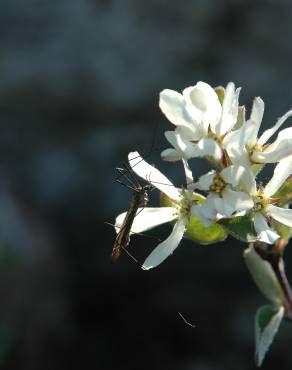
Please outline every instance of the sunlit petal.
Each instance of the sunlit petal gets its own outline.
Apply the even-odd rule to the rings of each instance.
[[[289,110],[288,112],[281,117],[280,117],[276,123],[272,128],[265,131],[264,132],[259,139],[258,142],[259,145],[263,146],[281,126],[292,114],[292,110]]]
[[[187,113],[185,109],[185,104],[183,96],[179,93],[175,91],[168,89],[164,89],[160,94],[159,106],[162,111],[165,115],[169,121],[175,125],[186,124],[190,124],[191,120],[190,116]]]
[[[176,150],[172,148],[168,148],[168,149],[163,150],[160,155],[161,155],[162,159],[166,161],[172,162],[176,161],[181,160],[181,154],[176,151]]]
[[[187,140],[181,135],[176,131],[166,131],[165,133],[165,137],[181,156],[181,158],[183,157],[187,159],[191,158],[193,155],[195,144],[192,143]]]
[[[238,165],[245,167],[249,167],[250,166],[250,162],[249,155],[247,151],[245,146],[233,145],[227,145],[226,148],[226,150],[230,159],[233,164]]]
[[[197,184],[197,188],[200,190],[209,190],[209,187],[212,185],[215,174],[216,176],[216,171],[214,170],[212,170],[207,173],[207,174],[200,176]]]
[[[193,150],[192,157],[203,157],[210,156],[219,161],[222,157],[222,150],[219,144],[214,140],[210,138],[202,138],[198,143],[194,145]]]
[[[256,193],[257,189],[255,176],[249,166],[247,166],[246,168],[245,166],[245,171],[243,173],[241,178],[241,182],[244,187],[244,189],[248,194],[253,195]]]
[[[271,179],[266,186],[264,190],[265,197],[269,197],[273,195],[277,191],[287,178],[291,175],[292,171],[292,156],[283,159],[279,162],[275,168],[274,173]]]
[[[190,109],[194,108],[193,112],[194,116],[201,120],[207,129],[206,124],[208,125],[212,122],[216,122],[220,119],[221,111],[221,105],[218,97],[215,91],[211,86],[206,83],[199,81],[196,85],[185,89],[183,92],[183,95],[187,104]],[[198,112],[200,112],[200,116],[198,116]]]
[[[152,166],[142,159],[138,152],[130,152],[128,156],[130,166],[135,173],[146,181],[150,183],[172,199],[179,200],[181,197],[179,192],[174,186],[167,178],[166,176],[162,174],[159,170]]]
[[[217,212],[215,204],[218,197],[216,194],[210,193],[206,198],[205,202],[201,205],[201,209],[200,211],[204,218],[206,218],[210,220],[215,220],[216,217],[218,212]]]
[[[230,184],[235,187],[237,186],[245,170],[246,169],[242,166],[231,165],[222,170],[220,174],[227,183]]]
[[[250,161],[246,147],[251,145],[251,146],[255,144],[254,135],[256,138],[257,129],[256,125],[253,121],[249,120],[250,121],[246,121],[240,129],[232,131],[226,135],[223,141],[223,145],[233,163],[244,166],[250,166]]]
[[[187,187],[189,188],[189,185],[193,184],[193,175],[188,163],[186,159],[182,159],[184,170],[186,178]],[[192,185],[190,188],[192,194],[193,189]]]
[[[250,121],[254,123],[253,131],[248,134],[250,138],[249,142],[251,145],[255,145],[256,143],[259,130],[262,120],[264,112],[264,104],[263,100],[259,97],[256,97],[253,102],[252,110],[250,118]]]
[[[237,215],[239,212],[242,216],[242,212],[250,210],[254,204],[253,200],[249,196],[249,195],[243,192],[232,191],[232,190],[227,188],[224,191],[221,198],[218,197],[215,201],[215,205],[217,212],[221,214],[224,217],[231,217]]]
[[[177,218],[176,208],[172,207],[147,207],[143,208],[138,208],[133,224],[131,228],[131,233],[140,233],[155,227],[162,224],[169,222]],[[122,214],[118,215],[115,221],[115,229],[118,234],[122,226],[125,217],[128,212],[123,212]]]
[[[226,89],[222,107],[222,113],[220,121],[214,128],[216,134],[221,136],[225,134],[230,131],[235,124],[237,120],[238,110],[238,100],[240,89],[235,89],[235,85],[231,82],[227,85]]]
[[[216,93],[212,87],[206,83],[201,81],[200,81],[195,85],[187,88],[183,90],[183,95],[187,103],[188,104],[196,106],[199,110],[203,111],[207,110],[209,105],[216,105],[218,101],[219,103],[218,97]]]
[[[281,223],[287,226],[292,227],[292,209],[287,208],[283,208],[272,205],[269,205],[267,209],[267,211],[271,216],[272,218]]]
[[[162,262],[170,255],[171,255],[178,246],[184,234],[185,229],[187,221],[187,217],[183,217],[177,221],[169,237],[157,246],[144,262],[141,269],[148,270],[157,266]]]
[[[273,163],[278,162],[284,158],[290,155],[292,155],[292,139],[287,138],[280,141],[274,143],[265,150],[260,152],[254,152],[252,156],[252,160],[255,162],[260,163]]]
[[[258,240],[269,244],[274,244],[276,240],[280,238],[280,237],[274,230],[270,228],[265,218],[261,213],[257,212],[256,211],[254,218],[254,226],[258,236]]]
[[[187,124],[177,126],[176,131],[178,133],[185,139],[191,141],[197,141],[206,136],[207,134],[207,130],[202,126],[204,125],[199,124],[194,121],[191,125],[187,125]]]
[[[214,224],[214,220],[212,220],[206,217],[202,211],[202,206],[198,204],[196,204],[192,206],[191,213],[195,216],[203,223],[205,227],[209,227],[213,222]]]

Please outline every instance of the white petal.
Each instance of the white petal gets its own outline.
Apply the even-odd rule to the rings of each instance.
[[[130,166],[135,173],[142,178],[150,183],[161,191],[169,197],[174,200],[179,200],[181,197],[179,192],[174,186],[167,178],[166,176],[162,174],[159,170],[152,166],[142,159],[138,152],[130,152],[128,156]]]
[[[220,174],[227,183],[233,185],[231,186],[236,187],[238,184],[245,170],[246,169],[242,166],[230,165],[232,166],[227,167],[222,170]]]
[[[213,222],[214,224],[214,220],[210,220],[209,218],[205,217],[205,216],[202,212],[202,206],[198,204],[194,204],[191,209],[191,213],[195,216],[203,223],[205,227],[209,227]]]
[[[222,198],[217,198],[215,201],[215,206],[217,211],[224,217],[233,217],[239,213],[242,215],[243,210],[245,212],[249,210],[253,207],[254,203],[252,199],[246,193],[242,192],[237,192],[227,188],[223,191]]]
[[[187,104],[188,108],[192,112],[192,116],[199,122],[201,121],[203,123],[205,130],[208,129],[209,124],[213,122],[218,122],[220,118],[221,112],[221,105],[218,97],[215,91],[211,86],[206,83],[200,81],[194,86],[187,88],[183,91],[183,95]]]
[[[201,205],[200,204],[201,209],[200,212],[204,218],[214,221],[216,218],[218,212],[217,211],[215,205],[217,198],[218,200],[218,195],[216,194],[210,193],[206,198],[205,202]]]
[[[245,166],[250,164],[249,157],[245,146],[254,146],[257,141],[257,136],[261,118],[263,113],[264,105],[263,101],[259,98],[255,98],[253,106],[250,120],[244,122],[240,129],[227,133],[223,141],[223,147],[226,149],[229,156],[233,163]]]
[[[207,129],[206,131],[202,124],[199,125],[196,121],[193,121],[191,125],[185,125],[187,124],[177,126],[176,131],[178,133],[185,139],[189,141],[197,141],[201,139],[203,137],[207,136]]]
[[[171,145],[175,148],[178,153],[180,153],[181,157],[188,159],[192,157],[195,145],[182,137],[177,131],[166,131],[165,134],[166,139],[168,140]]]
[[[259,130],[262,121],[264,110],[264,104],[263,100],[259,97],[256,97],[253,102],[252,113],[251,111],[250,121],[254,123],[254,129],[251,135],[250,136],[250,143],[251,145],[255,145],[256,143]]]
[[[271,215],[272,218],[281,223],[287,226],[292,227],[292,209],[278,207],[273,205],[269,205],[267,208],[267,212]]]
[[[279,132],[276,140],[274,141],[277,142],[281,142],[282,140],[291,139],[292,139],[292,127],[287,127],[289,128],[284,129]]]
[[[161,155],[162,159],[166,161],[172,162],[176,161],[181,160],[181,154],[176,151],[175,149],[169,148],[164,150],[163,150],[160,155]]]
[[[278,162],[284,158],[290,155],[292,155],[292,138],[288,139],[284,139],[280,142],[274,143],[265,150],[261,152],[253,152],[252,159],[254,162],[261,163],[273,163]]]
[[[258,240],[269,244],[274,244],[276,240],[278,240],[280,237],[274,230],[269,227],[267,222],[265,218],[261,213],[257,212],[256,211],[254,218],[254,226],[258,236]]]
[[[272,128],[265,131],[261,136],[258,141],[258,144],[262,146],[267,142],[270,138],[281,126],[292,114],[292,110],[289,110],[288,112],[281,117],[280,117],[276,123]]]
[[[214,132],[218,135],[222,136],[223,135],[230,131],[235,124],[237,120],[238,110],[238,98],[240,89],[235,89],[234,83],[229,82],[226,89],[222,107],[222,113],[221,117],[220,122],[215,128],[211,124],[212,131],[215,130]]]
[[[244,187],[244,189],[249,195],[253,195],[256,194],[257,189],[255,176],[250,167],[248,166],[244,168],[246,169],[245,170],[241,178],[241,182]]]
[[[186,178],[187,187],[189,188],[189,185],[193,185],[191,187],[191,195],[193,191],[193,186],[194,182],[193,181],[193,177],[192,172],[186,159],[182,159],[183,164],[184,168],[184,170]]]
[[[256,141],[252,138],[256,137],[257,129],[256,125],[253,121],[249,120],[250,121],[246,121],[240,129],[232,131],[226,135],[223,141],[223,145],[233,163],[245,166],[250,165],[250,161],[246,147],[255,145]]]
[[[292,154],[292,127],[290,127],[280,131],[278,135],[276,140],[271,144],[270,144],[265,147],[263,152],[254,152],[252,158],[255,161],[262,163],[273,163],[278,161],[287,156]]]
[[[214,140],[210,138],[203,138],[196,144],[194,144],[193,151],[191,155],[192,158],[197,157],[201,157],[210,156],[214,158],[216,160],[221,160],[222,156],[222,151],[218,143]]]
[[[139,208],[135,217],[133,224],[131,228],[131,233],[140,233],[155,227],[162,224],[169,222],[177,218],[177,215],[175,207],[146,207],[144,208]],[[115,227],[117,234],[122,226],[122,225],[127,212],[124,212],[117,217],[115,223]]]
[[[191,124],[191,119],[187,113],[185,109],[185,102],[183,96],[179,93],[175,91],[168,89],[164,89],[160,94],[159,106],[162,111],[170,122],[176,125],[185,124]]]
[[[210,101],[218,99],[217,95],[212,87],[206,83],[201,81],[200,81],[195,85],[187,88],[183,90],[183,95],[187,103],[188,104],[196,106],[200,111],[206,111],[210,102]]]
[[[290,156],[283,159],[279,162],[275,168],[274,173],[271,179],[266,186],[264,190],[265,197],[269,197],[273,195],[277,191],[287,178],[291,175],[292,171],[292,156]]]
[[[227,145],[226,148],[225,148],[232,163],[236,165],[241,165],[239,166],[247,167],[251,165],[248,152],[247,153],[246,146],[234,145]]]
[[[216,172],[215,170],[211,170],[206,174],[199,177],[199,180],[197,184],[196,184],[198,189],[201,190],[209,190],[209,187],[212,185],[215,174],[216,176]]]
[[[182,217],[184,218],[179,219],[175,225],[169,237],[157,246],[144,262],[141,269],[148,270],[157,266],[162,262],[170,255],[171,255],[178,246],[184,234],[185,229],[187,221],[187,217]]]

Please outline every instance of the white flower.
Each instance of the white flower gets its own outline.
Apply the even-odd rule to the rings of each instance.
[[[174,133],[166,133],[166,137],[175,149],[167,149],[162,152],[162,157],[166,160],[177,160],[183,157],[187,159],[195,157],[211,156],[218,160],[222,158],[223,153],[221,147],[221,142],[226,134],[231,130],[237,121],[238,109],[238,98],[240,89],[235,90],[234,84],[230,83],[227,85],[222,106],[214,89],[204,82],[199,82],[194,86],[188,87],[181,94],[172,90],[163,90],[160,94],[160,100],[159,104],[162,111],[168,119],[171,122],[177,127]],[[178,151],[177,140],[181,140],[186,151],[182,150],[181,144]]]
[[[254,215],[254,223],[255,229],[258,235],[258,240],[271,244],[275,243],[276,240],[280,238],[279,234],[269,226],[270,219],[273,219],[289,227],[292,227],[292,210],[290,209],[276,206],[277,199],[273,199],[274,195],[284,182],[292,173],[292,156],[282,159],[275,168],[274,173],[271,179],[265,187],[261,187],[257,189],[255,180],[253,174],[247,171],[246,174],[249,174],[249,180],[244,182],[246,190],[253,198],[255,205],[252,211]]]
[[[142,268],[145,270],[155,267],[165,260],[177,247],[183,237],[188,220],[191,212],[193,188],[191,185],[193,181],[191,172],[186,161],[183,161],[187,180],[187,189],[182,191],[178,189],[158,170],[142,159],[138,152],[131,152],[128,156],[129,162],[132,169],[136,174],[158,189],[174,201],[173,206],[167,207],[147,207],[139,209],[135,218],[131,229],[131,233],[139,233],[170,221],[177,220],[169,237],[158,245],[143,263]],[[126,214],[125,212],[117,217],[115,226],[119,228],[123,221]]]
[[[245,166],[249,166],[251,162],[258,163],[274,163],[292,154],[292,128],[288,128],[280,131],[276,140],[271,144],[266,144],[267,142],[290,116],[292,115],[292,110],[288,111],[286,114],[279,118],[275,125],[271,128],[267,130],[258,138],[258,134],[262,120],[264,111],[264,103],[260,97],[254,99],[251,115],[249,120],[243,123],[242,127],[238,130],[232,131],[226,135],[223,144],[229,156],[233,163]]]
[[[245,172],[245,167],[232,165],[224,169],[219,173],[213,170],[200,177],[198,183],[195,184],[195,187],[200,190],[210,191],[202,205],[194,205],[192,208],[192,212],[198,216],[207,227],[213,222],[221,218],[243,215],[254,206],[253,200],[251,198],[247,193],[234,190],[232,189],[237,189]]]

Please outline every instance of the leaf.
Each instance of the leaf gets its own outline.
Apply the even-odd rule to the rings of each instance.
[[[241,217],[228,218],[222,219],[218,221],[219,224],[224,226],[231,235],[237,239],[246,242],[254,242],[257,240],[257,236],[256,232],[254,228],[254,223],[252,217],[248,216],[239,216]]]
[[[266,305],[259,308],[256,313],[255,320],[255,339],[256,345],[255,358],[257,366],[261,366],[267,352],[274,339],[284,315],[285,310],[283,306],[276,308],[270,305]]]
[[[220,225],[215,223],[206,228],[204,225],[196,216],[192,215],[186,227],[186,231],[185,232],[184,237],[193,241],[200,244],[213,244],[218,242],[223,241],[227,238],[228,234],[225,229],[225,228]],[[172,206],[179,202],[175,202],[165,195],[166,194],[161,193],[161,206]],[[205,198],[199,194],[194,193],[192,197],[193,200],[199,203],[203,203],[205,200]]]
[[[279,200],[277,203],[277,205],[282,206],[288,204],[292,202],[292,177],[291,177],[287,179],[273,196],[273,198],[278,198]]]
[[[184,237],[200,244],[211,244],[223,241],[227,238],[228,234],[225,229],[221,226],[219,224],[215,223],[207,227],[196,217],[192,215],[187,225]]]

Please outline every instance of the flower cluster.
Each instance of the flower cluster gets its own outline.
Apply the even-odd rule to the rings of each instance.
[[[162,159],[168,161],[182,161],[186,177],[186,186],[181,189],[176,188],[166,177],[140,157],[137,152],[129,153],[129,163],[135,173],[165,194],[169,201],[161,207],[141,209],[134,221],[131,232],[138,233],[167,222],[175,221],[173,229],[169,237],[157,246],[143,264],[142,269],[149,269],[158,265],[175,250],[183,237],[192,217],[195,217],[207,228],[216,223],[227,227],[244,216],[250,222],[255,234],[253,240],[273,244],[281,237],[280,226],[292,227],[292,212],[277,194],[292,172],[292,127],[280,130],[275,141],[268,142],[292,113],[291,109],[277,121],[273,127],[266,130],[258,137],[264,111],[264,101],[257,96],[254,100],[250,116],[247,120],[244,107],[239,105],[239,97],[240,89],[230,82],[225,89],[220,87],[214,89],[206,83],[199,82],[195,85],[184,89],[182,94],[172,90],[163,90],[160,94],[159,106],[166,117],[174,126],[174,130],[165,132],[165,136],[171,147],[164,150],[161,154]],[[191,161],[199,157],[205,157],[214,169],[195,180],[191,168]],[[273,176],[265,185],[256,181],[258,173],[266,163],[276,163]],[[126,214],[122,214],[117,218],[116,225],[121,225]],[[201,200],[194,199],[194,194],[201,193]],[[238,235],[239,239],[250,241],[243,236]]]
[[[224,240],[229,234],[249,244],[244,253],[246,264],[257,286],[271,303],[258,309],[255,320],[256,356],[257,366],[261,364],[283,318],[292,319],[292,292],[285,274],[283,259],[283,252],[292,234],[292,211],[289,207],[292,202],[292,127],[279,130],[283,124],[292,114],[292,109],[278,119],[274,126],[259,134],[264,112],[264,101],[258,97],[254,99],[249,119],[245,118],[245,107],[239,105],[239,97],[240,89],[236,89],[233,83],[229,83],[225,88],[219,87],[214,89],[204,82],[199,82],[195,85],[187,88],[181,94],[172,90],[163,90],[160,95],[159,106],[166,117],[174,126],[173,130],[165,132],[165,136],[171,147],[164,150],[161,154],[162,159],[169,162],[182,161],[187,185],[178,188],[157,169],[142,159],[138,152],[131,152],[128,157],[131,169],[152,187],[161,191],[161,207],[145,207],[145,203],[135,205],[135,214],[123,213],[116,218],[116,230],[121,236],[117,237],[116,245],[124,247],[120,241],[129,242],[129,235],[122,234],[123,227],[131,233],[140,233],[167,222],[171,222],[174,226],[169,236],[156,247],[143,263],[142,268],[148,270],[157,266],[173,253],[182,239],[186,237],[202,244],[209,244]],[[198,178],[192,171],[194,158],[204,157],[211,167],[210,171]],[[273,164],[274,170],[272,177],[264,183],[259,182],[258,174],[266,164]]]

